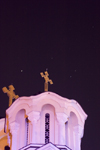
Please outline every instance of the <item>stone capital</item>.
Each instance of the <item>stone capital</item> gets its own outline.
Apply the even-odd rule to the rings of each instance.
[[[33,123],[34,121],[36,123],[40,117],[40,112],[37,112],[33,111],[28,114],[26,115],[28,115],[28,119]]]
[[[19,124],[17,122],[14,122],[10,123],[10,131],[13,135],[13,133],[16,134],[17,134],[19,128]]]
[[[59,123],[60,124],[64,124],[67,120],[68,122],[68,116],[64,113],[56,113],[57,119]]]

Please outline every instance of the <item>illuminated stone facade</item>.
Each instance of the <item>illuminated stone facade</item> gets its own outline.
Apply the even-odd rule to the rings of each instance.
[[[84,124],[87,117],[87,116],[80,105],[74,100],[70,100],[66,98],[64,98],[54,93],[50,92],[45,92],[36,96],[24,97],[19,97],[6,111],[6,123],[5,130],[8,136],[9,145],[11,148],[11,150],[36,150],[34,149],[43,150],[81,150],[81,138],[83,137],[84,129]]]

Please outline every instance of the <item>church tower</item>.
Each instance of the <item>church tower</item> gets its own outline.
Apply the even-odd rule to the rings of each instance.
[[[85,118],[86,120],[87,116],[79,104],[74,100],[70,100],[66,98],[64,98],[54,93],[50,92],[45,92],[36,96],[24,97],[19,97],[6,111],[7,118],[6,119],[6,131],[8,135],[9,142],[9,146],[10,144],[12,150],[24,150],[29,149],[29,150],[33,149],[33,150],[37,149],[41,150],[45,149],[64,150],[62,149],[69,150],[80,150],[81,142],[81,138],[83,137]]]
[[[66,98],[64,98],[52,92],[47,91],[45,92],[35,96],[25,97],[19,97],[6,111],[6,115],[5,130],[8,137],[9,146],[11,147],[11,150],[81,150],[81,138],[83,137],[85,120],[86,120],[87,116],[80,105],[74,100],[70,100]],[[47,90],[47,82],[45,86]],[[40,75],[43,76],[43,74]]]

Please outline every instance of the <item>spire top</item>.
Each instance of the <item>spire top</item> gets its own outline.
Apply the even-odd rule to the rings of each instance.
[[[16,99],[20,96],[16,95],[15,95],[14,91],[15,89],[13,85],[9,85],[9,90],[5,87],[2,88],[2,90],[5,94],[6,92],[9,98],[9,108],[11,106],[13,98],[14,99]]]
[[[52,80],[50,80],[48,76],[49,76],[49,75],[47,71],[46,70],[44,75],[42,71],[40,74],[42,78],[43,76],[45,80],[44,87],[44,91],[48,91],[48,82],[50,82],[50,84],[53,84]]]

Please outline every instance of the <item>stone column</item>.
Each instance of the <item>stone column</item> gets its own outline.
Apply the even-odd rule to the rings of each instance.
[[[10,131],[12,135],[12,145],[11,150],[18,150],[18,141],[17,143],[18,136],[19,124],[15,122],[14,122],[10,124]]]
[[[40,117],[40,113],[38,112],[32,112],[28,114],[28,119],[30,120],[32,125],[31,130],[32,135],[31,136],[31,141],[29,142],[33,143],[37,143],[37,140],[36,139],[38,138],[36,137],[40,135],[37,135],[37,127],[36,129],[37,125],[37,122]]]
[[[83,128],[79,125],[78,125],[74,127],[74,149],[77,150],[81,150],[81,139],[83,132]]]
[[[58,143],[61,145],[65,145],[65,123],[68,119],[68,116],[66,114],[62,113],[56,113],[58,122],[59,122],[58,135]]]

